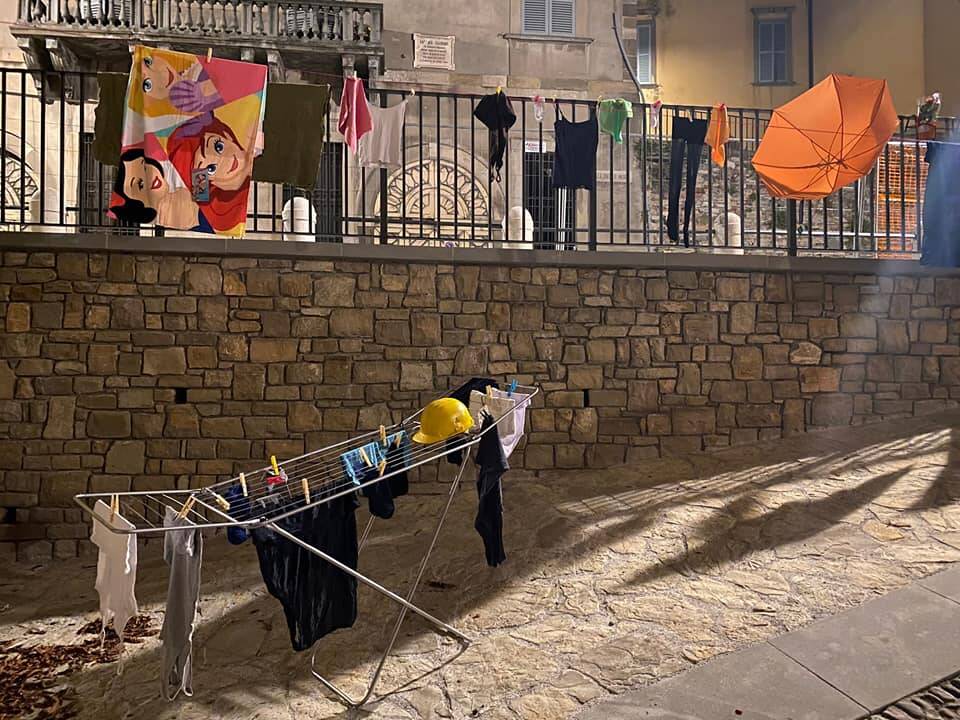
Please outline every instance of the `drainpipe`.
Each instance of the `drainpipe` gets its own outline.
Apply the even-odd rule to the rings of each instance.
[[[788,238],[788,255],[797,256],[797,240],[799,219],[798,214],[803,212],[803,203],[798,203],[794,199],[787,202],[788,222],[787,232]],[[808,53],[808,87],[813,88],[815,80],[814,43],[813,21],[814,15],[814,0],[807,0],[807,31]]]

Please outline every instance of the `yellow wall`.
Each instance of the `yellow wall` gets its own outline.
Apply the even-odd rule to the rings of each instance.
[[[922,93],[940,92],[943,100],[942,115],[960,117],[960,70],[957,59],[960,54],[960,3],[955,0],[924,0],[925,14],[924,37],[925,85]]]

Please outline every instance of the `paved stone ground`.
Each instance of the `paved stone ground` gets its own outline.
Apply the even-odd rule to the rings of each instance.
[[[450,664],[458,646],[431,633],[416,619],[407,624],[397,658],[388,663],[381,688],[387,695],[364,713],[346,711],[325,695],[308,673],[309,655],[292,653],[281,609],[262,587],[253,548],[232,549],[221,535],[208,539],[203,574],[202,622],[197,633],[195,697],[169,705],[158,698],[159,646],[155,638],[128,649],[121,677],[113,664],[91,667],[73,677],[81,717],[387,718],[565,718],[582,706],[677,673],[711,657],[787,632],[933,573],[960,558],[960,413],[955,413],[900,421],[604,471],[552,473],[534,481],[509,476],[505,489],[508,564],[496,570],[484,566],[481,543],[471,527],[477,499],[469,482],[457,498],[419,600],[426,608],[477,638],[477,642]],[[36,642],[77,642],[76,628],[95,616],[94,561],[86,560],[38,568],[14,567],[0,575],[0,640],[40,631]],[[394,520],[379,523],[361,559],[363,568],[392,588],[404,587],[414,572],[416,552],[428,541],[434,514],[445,498],[438,491],[404,500]],[[354,629],[325,638],[320,662],[355,693],[375,660],[396,607],[361,590],[361,619]],[[153,542],[143,549],[137,589],[142,608],[160,622],[166,579]]]

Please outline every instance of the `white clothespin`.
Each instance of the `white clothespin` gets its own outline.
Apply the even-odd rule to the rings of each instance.
[[[311,500],[309,484],[306,478],[303,478],[301,482],[306,504],[310,504]]]
[[[208,63],[211,62],[212,56],[212,47],[208,47],[207,54],[206,58]]]
[[[244,472],[240,472],[239,480],[241,487],[244,498],[248,496],[248,490]]]
[[[386,448],[388,444],[387,441],[386,428],[382,423],[379,427],[379,432],[381,443]]]
[[[119,511],[119,495],[114,493],[111,497],[110,509],[111,511],[110,519],[113,520]]]

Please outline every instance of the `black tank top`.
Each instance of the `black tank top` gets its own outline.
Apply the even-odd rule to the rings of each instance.
[[[580,122],[571,122],[566,119],[558,107],[557,112],[558,117],[555,123],[556,148],[553,181],[553,188],[581,188],[591,190],[595,189],[599,130],[596,116],[592,109],[590,119]]]

